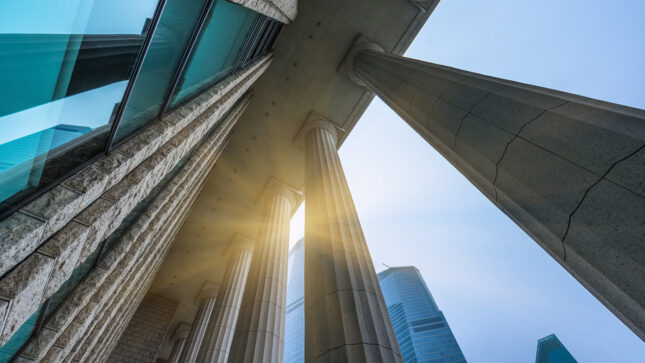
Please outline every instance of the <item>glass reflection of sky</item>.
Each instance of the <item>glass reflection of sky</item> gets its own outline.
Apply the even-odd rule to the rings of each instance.
[[[0,117],[0,145],[5,143],[60,124],[64,124],[89,127],[93,129],[106,124],[116,103],[120,102],[128,81],[121,81],[88,91],[31,108],[23,111]]]
[[[21,0],[19,1],[0,1],[0,33],[21,33],[25,34],[36,33],[61,34],[140,34],[146,19],[152,17],[158,0]]]

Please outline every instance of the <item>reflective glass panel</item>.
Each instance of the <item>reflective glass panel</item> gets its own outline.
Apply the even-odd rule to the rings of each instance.
[[[217,0],[209,14],[188,62],[172,100],[171,106],[175,106],[194,94],[224,78],[230,73],[238,54],[255,20],[259,15],[251,10],[240,5],[224,0]]]
[[[133,89],[118,128],[113,142],[117,143],[153,119],[158,115],[167,95],[169,87],[180,60],[185,51],[187,44],[204,6],[205,0],[168,0],[155,31],[152,41],[134,85]]]
[[[135,2],[128,0],[24,0],[20,1],[0,1],[0,212],[47,184],[59,178],[99,153],[104,149],[112,113],[116,104],[121,100],[134,64],[144,39],[146,30],[157,4],[157,0],[140,0]]]

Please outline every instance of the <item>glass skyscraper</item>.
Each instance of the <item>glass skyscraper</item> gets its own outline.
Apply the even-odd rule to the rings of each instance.
[[[300,239],[291,250],[289,254],[289,274],[288,278],[286,315],[285,330],[284,363],[289,363],[304,362],[304,345],[305,329],[304,322],[305,318],[304,303],[304,239]]]
[[[578,363],[560,341],[555,334],[552,334],[539,340],[538,340],[536,356],[536,363]]]
[[[393,325],[405,362],[466,362],[464,356],[444,316],[437,306],[418,270],[412,266],[391,268],[378,274],[379,280]],[[304,296],[304,239],[300,239],[291,250],[289,256],[289,268],[285,332],[284,363],[297,363],[304,362],[305,327]]]
[[[466,362],[465,358],[443,314],[438,308],[421,275],[414,266],[390,268],[378,274],[378,277],[397,339],[405,362]]]

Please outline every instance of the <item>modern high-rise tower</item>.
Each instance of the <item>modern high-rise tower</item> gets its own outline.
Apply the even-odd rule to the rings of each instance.
[[[536,363],[575,363],[577,362],[566,348],[557,337],[554,333],[550,335],[538,340],[536,356]]]
[[[304,306],[304,238],[298,241],[291,249],[289,255],[289,274],[288,279],[285,332],[284,359],[284,363],[299,363],[304,361],[305,328],[304,323],[305,313]]]
[[[395,333],[405,362],[466,362],[465,358],[451,330],[447,321],[435,302],[418,270],[414,266],[390,268],[379,273],[378,277]]]

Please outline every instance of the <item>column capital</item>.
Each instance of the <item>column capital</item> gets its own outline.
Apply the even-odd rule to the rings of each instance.
[[[381,46],[367,38],[363,34],[359,34],[338,69],[338,71],[346,75],[355,83],[360,86],[366,87],[365,82],[355,73],[354,66],[354,61],[357,54],[364,51],[370,50],[380,52],[386,52]]]
[[[251,238],[239,233],[236,233],[231,241],[226,248],[224,252],[224,256],[228,258],[235,252],[241,250],[245,250],[251,252],[254,250],[255,240],[251,239]]]
[[[278,194],[284,195],[289,201],[291,205],[291,210],[292,214],[298,204],[302,201],[303,197],[302,193],[300,190],[280,181],[273,177],[270,177],[268,181],[256,202],[257,205],[264,207],[268,201],[273,195]]]
[[[340,136],[345,133],[345,130],[341,128],[331,121],[314,111],[311,111],[309,115],[298,133],[294,141],[297,147],[304,150],[305,140],[306,135],[312,130],[317,129],[323,129],[329,132],[332,136],[334,140],[334,145],[336,145],[339,137]]]
[[[174,342],[181,339],[185,339],[187,338],[190,331],[191,325],[187,323],[183,322],[179,322],[179,323],[175,329],[175,330],[171,339]]]
[[[218,291],[219,293],[220,284],[216,283],[212,281],[206,280],[198,293],[195,298],[195,305],[199,305],[203,299],[211,297],[217,297]]]

